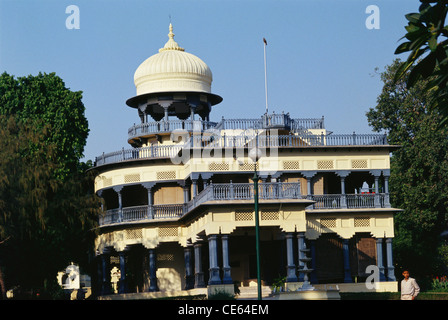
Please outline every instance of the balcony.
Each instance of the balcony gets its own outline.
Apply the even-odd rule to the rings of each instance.
[[[128,129],[128,140],[134,139],[152,134],[167,133],[177,130],[182,130],[190,132],[202,132],[209,129],[222,130],[237,130],[260,129],[278,129],[289,130],[293,132],[297,132],[310,129],[324,129],[324,118],[314,118],[294,119],[290,118],[288,114],[273,114],[269,115],[265,114],[259,119],[228,119],[222,118],[221,122],[214,122],[199,120],[162,120],[154,122],[148,122],[137,124]]]
[[[366,194],[335,194],[313,195],[309,195],[308,198],[316,202],[312,206],[312,208],[317,210],[322,209],[354,209],[377,208],[390,208],[389,197],[389,193],[368,193]]]
[[[189,202],[182,204],[146,205],[107,210],[99,219],[99,225],[102,226],[119,223],[146,222],[157,220],[172,219],[177,220],[204,203],[212,201],[222,202],[226,201],[249,200],[253,200],[254,186],[252,183],[224,183],[222,184],[210,184],[201,192]],[[259,183],[259,199],[261,204],[266,200],[304,200],[306,199],[316,201],[306,209],[308,210],[331,209],[354,209],[377,208],[390,208],[389,199],[389,195],[384,193],[380,194],[339,194],[311,195],[305,196],[300,193],[300,183],[289,183],[276,182],[272,183]]]
[[[253,184],[249,183],[230,183],[228,184],[211,184],[190,201],[184,204],[147,205],[127,207],[120,209],[115,209],[107,210],[104,214],[100,216],[99,222],[100,226],[118,223],[170,219],[177,219],[204,203],[210,201],[253,200]],[[296,199],[307,199],[300,194],[300,183],[259,183],[259,200]]]
[[[152,145],[148,147],[125,149],[101,155],[95,158],[95,166],[121,162],[132,160],[167,158],[175,157],[182,150],[190,150],[194,148],[252,148],[256,146],[260,148],[286,148],[309,147],[360,146],[388,146],[387,138],[385,134],[316,134],[301,133],[303,134],[277,135],[217,135],[204,136],[200,134],[190,136],[185,144],[163,145]]]
[[[128,129],[128,140],[134,139],[140,137],[149,135],[154,134],[171,132],[175,130],[193,131],[200,132],[216,127],[217,123],[215,122],[195,120],[170,120],[166,121],[162,120],[155,122],[148,122],[135,125]]]

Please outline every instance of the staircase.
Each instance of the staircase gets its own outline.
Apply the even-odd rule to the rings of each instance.
[[[239,286],[240,294],[235,297],[238,299],[246,300],[257,299],[258,297],[258,287],[256,286],[241,286],[240,288]],[[262,298],[262,299],[266,298],[270,297],[269,296],[272,292],[271,288],[268,286],[262,286],[261,294]]]

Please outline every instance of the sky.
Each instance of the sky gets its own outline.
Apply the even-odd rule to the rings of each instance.
[[[337,133],[371,133],[365,112],[374,107],[383,86],[379,74],[396,58],[407,58],[393,54],[407,26],[405,14],[418,11],[419,0],[202,0],[0,0],[0,71],[17,77],[55,72],[70,90],[83,92],[83,101],[90,130],[82,161],[94,160],[96,156],[130,147],[127,143],[127,130],[140,121],[136,110],[126,106],[126,100],[136,95],[133,77],[138,66],[166,43],[169,23],[173,24],[176,42],[188,52],[200,57],[210,68],[213,74],[212,92],[223,97],[223,102],[213,107],[209,120],[218,122],[222,118],[259,118],[266,110],[265,93],[264,46],[263,38],[267,39],[266,54],[266,66],[269,112],[289,112],[292,118],[319,118],[324,116],[327,130]],[[71,4],[79,9],[79,29],[67,28],[66,21],[72,22],[73,11],[66,11]],[[378,9],[379,15],[365,9],[374,4]],[[378,28],[368,28],[373,21]]]

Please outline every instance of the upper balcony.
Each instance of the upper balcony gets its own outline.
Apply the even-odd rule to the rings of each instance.
[[[106,226],[112,224],[146,222],[165,220],[177,220],[197,208],[201,205],[206,203],[223,204],[227,205],[231,204],[235,205],[238,200],[254,200],[254,187],[253,183],[222,183],[220,184],[210,184],[207,187],[191,200],[182,204],[155,204],[118,208],[107,210],[104,214],[99,217],[99,226]],[[296,201],[308,203],[307,211],[322,210],[347,209],[359,209],[390,208],[389,197],[389,193],[344,194],[302,195],[300,191],[300,183],[291,183],[278,182],[274,183],[258,183],[258,192],[260,204],[273,200],[277,202],[282,201]]]
[[[255,135],[251,134],[229,135],[214,135],[212,134],[205,136],[200,132],[188,137],[186,142],[169,145],[152,145],[148,147],[125,149],[109,153],[105,153],[95,158],[95,166],[117,163],[128,161],[154,159],[167,159],[175,157],[182,151],[187,151],[196,148],[245,148],[250,149],[255,147],[262,148],[296,148],[319,147],[368,146],[389,146],[386,134],[323,134],[311,134],[306,132],[284,135]]]
[[[258,119],[226,119],[223,117],[220,122],[215,122],[199,120],[169,120],[165,119],[153,122],[145,122],[138,124],[134,124],[128,131],[128,141],[131,145],[142,138],[157,134],[170,133],[176,130],[181,130],[191,132],[202,132],[208,130],[239,130],[262,129],[262,130],[271,129],[285,130],[293,132],[298,132],[311,129],[324,129],[324,118],[294,119],[290,118],[289,114],[266,114]]]

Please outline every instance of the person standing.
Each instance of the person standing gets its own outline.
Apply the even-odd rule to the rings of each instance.
[[[414,300],[417,295],[419,294],[420,290],[420,288],[414,278],[411,278],[408,270],[404,270],[402,274],[404,278],[401,282],[401,300]]]

